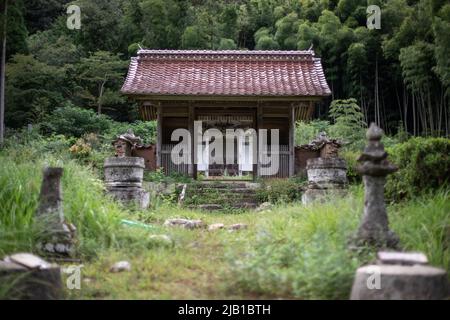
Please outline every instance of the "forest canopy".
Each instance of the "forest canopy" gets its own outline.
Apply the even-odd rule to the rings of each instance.
[[[376,1],[354,0],[188,0],[73,0],[9,0],[7,19],[6,114],[6,126],[14,128],[44,121],[45,116],[64,106],[73,105],[106,114],[119,121],[132,121],[138,116],[134,105],[120,94],[119,90],[125,76],[129,59],[141,47],[157,49],[268,50],[304,50],[312,48],[322,61],[333,96],[317,112],[316,117],[326,117],[331,100],[355,98],[363,113],[365,122],[375,121],[392,134],[400,127],[415,135],[449,135],[450,61],[448,54],[450,47],[450,2],[443,0],[380,0]],[[371,3],[381,7],[381,29],[368,29],[366,25],[367,15],[366,9]],[[67,7],[73,3],[81,8],[81,29],[67,29]]]

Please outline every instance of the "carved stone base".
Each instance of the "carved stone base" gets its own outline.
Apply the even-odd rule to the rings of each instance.
[[[344,197],[347,193],[347,189],[307,189],[303,195],[302,196],[302,203],[305,205],[318,201],[319,202],[325,202],[332,199],[337,196],[340,197]]]
[[[346,187],[348,183],[346,173],[346,165],[345,160],[338,158],[313,158],[307,160],[308,188],[302,196],[302,202],[304,205],[317,201],[324,202],[332,199],[336,197],[344,197],[347,193]]]
[[[352,300],[426,300],[447,299],[449,294],[448,289],[448,282],[445,270],[429,266],[419,265],[410,266],[400,265],[369,265],[360,268],[357,270],[350,298]]]
[[[114,187],[110,187],[112,188],[108,188],[108,193],[112,195],[115,199],[125,204],[136,203],[140,208],[144,209],[148,208],[150,201],[150,194],[146,191],[141,188],[136,187],[128,188]]]

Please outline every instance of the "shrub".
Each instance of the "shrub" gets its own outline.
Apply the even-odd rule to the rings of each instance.
[[[295,136],[295,144],[300,145],[307,144],[313,140],[321,131],[328,132],[330,123],[328,121],[320,120],[313,120],[309,122],[305,122],[301,121],[296,123]]]
[[[345,160],[347,165],[347,177],[350,183],[353,182],[357,182],[361,181],[361,176],[356,170],[356,166],[358,165],[357,160],[357,159],[361,153],[361,152],[349,150],[344,150],[339,153],[339,156]]]
[[[289,179],[264,179],[261,183],[261,187],[257,191],[257,197],[259,201],[264,202],[268,201],[272,203],[289,202],[297,201],[301,200],[301,189],[305,181],[293,178]]]
[[[42,125],[44,130],[49,133],[57,134],[61,134],[72,137],[80,137],[86,133],[102,133],[110,129],[113,123],[112,119],[105,115],[99,115],[91,110],[83,109],[69,104],[64,107],[56,109],[45,121]]]
[[[364,116],[360,108],[357,104],[354,98],[343,100],[333,100],[330,106],[329,117],[335,122],[330,126],[329,131],[330,136],[340,139],[347,142],[348,148],[357,149],[361,148],[364,144],[366,123],[364,121]]]
[[[132,123],[123,123],[115,122],[111,127],[108,132],[104,135],[106,140],[111,141],[117,136],[124,133],[129,129],[132,129],[135,135],[141,137],[143,143],[148,144],[155,143],[156,139],[156,121],[136,121]]]
[[[386,187],[388,199],[395,200],[414,197],[427,190],[434,190],[449,182],[450,173],[450,139],[442,138],[430,138],[416,137],[410,139],[406,142],[399,144],[387,149],[390,161],[397,165],[399,169],[397,172],[389,176]]]

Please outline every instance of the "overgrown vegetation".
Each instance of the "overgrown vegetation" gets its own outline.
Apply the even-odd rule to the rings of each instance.
[[[6,110],[7,138],[0,151],[0,256],[21,251],[35,252],[44,227],[34,220],[44,166],[64,167],[63,183],[65,216],[78,229],[77,256],[84,264],[82,290],[68,293],[70,298],[254,298],[347,299],[356,267],[373,260],[374,252],[368,248],[359,252],[350,251],[346,243],[356,229],[361,216],[363,201],[356,160],[365,143],[364,132],[368,123],[375,121],[389,133],[383,140],[391,160],[400,170],[389,177],[387,185],[388,211],[392,229],[399,235],[404,250],[424,251],[432,264],[450,270],[450,203],[449,198],[450,140],[432,136],[449,136],[450,84],[449,51],[450,5],[443,1],[422,0],[338,1],[285,0],[199,1],[159,0],[41,0],[29,1],[9,1],[7,23]],[[318,120],[297,123],[296,144],[307,144],[322,131],[345,142],[341,155],[348,163],[348,178],[352,184],[348,197],[310,206],[300,206],[301,188],[306,181],[300,179],[264,180],[257,194],[259,202],[270,201],[274,206],[262,212],[225,210],[236,214],[198,212],[175,205],[179,190],[155,189],[150,208],[146,210],[122,206],[105,195],[102,180],[104,158],[112,154],[111,140],[131,128],[146,144],[155,143],[156,123],[137,121],[138,107],[119,94],[129,60],[140,46],[157,49],[214,49],[305,50],[312,46],[324,65],[327,80],[332,90],[332,104],[318,105]],[[238,232],[177,229],[161,226],[166,218],[202,219],[207,223],[247,223],[249,228]],[[366,7],[373,2],[382,7],[383,25],[381,30],[366,29]],[[192,183],[191,179],[180,175],[167,176],[159,170],[145,173],[145,180],[168,186],[178,182]],[[70,2],[81,7],[83,26],[81,30],[67,30],[65,8]],[[106,272],[112,263],[125,258],[131,261],[133,271],[113,276]],[[216,190],[200,199],[193,196],[186,204],[215,203],[231,195]],[[149,229],[123,225],[122,218],[150,224]],[[168,244],[150,237],[154,234],[167,234],[173,240]],[[10,284],[0,283],[0,299],[8,296]]]
[[[354,189],[351,196],[345,199],[335,199],[330,203],[308,207],[291,206],[279,208],[259,218],[255,238],[248,242],[243,254],[238,255],[231,253],[230,258],[234,267],[235,285],[244,290],[249,290],[263,295],[275,293],[282,297],[294,297],[304,299],[348,299],[355,268],[374,259],[373,251],[353,252],[348,249],[348,241],[357,228],[362,210],[362,198],[361,189]],[[402,246],[407,250],[420,250],[427,254],[432,264],[441,266],[449,270],[450,255],[448,227],[450,223],[450,205],[448,192],[444,189],[432,194],[417,198],[410,202],[388,208],[391,221],[391,227],[400,237]]]
[[[306,180],[299,178],[292,178],[288,179],[264,179],[260,181],[261,186],[257,190],[257,197],[260,202],[281,203],[285,203],[296,202],[301,200],[302,191],[302,187],[306,187]]]
[[[243,0],[239,1],[211,0],[194,1],[168,0],[53,0],[37,0],[31,1],[17,0],[9,2],[7,25],[7,90],[6,118],[7,126],[16,128],[41,121],[43,117],[70,102],[74,105],[107,114],[120,121],[134,121],[137,115],[135,106],[118,94],[130,56],[135,55],[139,47],[157,49],[178,49],[307,50],[312,46],[317,56],[322,59],[327,80],[332,90],[332,99],[356,99],[367,123],[375,121],[389,133],[395,133],[400,120],[405,131],[413,134],[440,135],[449,136],[449,112],[450,72],[448,54],[450,47],[447,31],[450,27],[450,5],[444,1],[422,0],[418,1],[396,0],[336,0],[330,1],[308,0],[291,1],[279,0]],[[71,30],[66,27],[66,8],[70,3],[81,7],[82,29]],[[382,12],[382,29],[370,30],[366,27],[367,5],[378,4]],[[318,111],[322,117],[328,113],[328,102]]]
[[[108,248],[126,248],[131,249],[138,244],[145,247],[145,237],[138,231],[128,232],[120,223],[121,219],[132,218],[133,213],[118,204],[105,195],[103,184],[94,171],[80,164],[73,160],[49,156],[36,158],[32,161],[20,159],[0,153],[0,200],[3,204],[0,208],[0,256],[13,252],[35,252],[37,242],[44,226],[34,224],[34,217],[38,202],[39,191],[42,178],[42,169],[46,166],[64,166],[63,184],[64,200],[64,211],[67,219],[77,227],[78,242],[77,247],[78,256],[84,259],[93,258],[100,252]],[[20,157],[26,155],[16,153],[15,156]]]
[[[389,198],[397,200],[405,198],[413,198],[431,190],[435,190],[443,186],[448,185],[450,177],[450,139],[438,138],[428,138],[416,137],[388,149],[391,161],[399,167],[399,170],[388,178],[387,189],[387,194]]]
[[[76,225],[78,232],[77,253],[84,263],[82,290],[68,292],[69,297],[76,298],[270,298],[290,298],[347,299],[355,268],[373,258],[373,251],[357,253],[347,250],[347,240],[355,231],[361,216],[363,203],[361,186],[353,186],[348,197],[328,203],[305,207],[295,202],[301,197],[298,188],[303,181],[293,180],[266,180],[261,199],[273,202],[275,206],[262,212],[237,211],[232,214],[199,212],[175,206],[176,198],[173,193],[158,197],[147,211],[123,207],[104,195],[99,173],[91,156],[79,158],[68,150],[77,139],[60,136],[45,138],[26,131],[7,142],[9,147],[0,152],[0,245],[0,256],[19,251],[36,252],[36,244],[42,232],[42,226],[36,225],[33,218],[36,209],[41,179],[41,169],[46,165],[63,166],[65,170],[63,180],[65,214],[68,220]],[[448,191],[443,185],[439,190],[388,206],[392,229],[398,233],[405,249],[425,251],[433,265],[441,266],[449,270],[450,264],[448,229],[450,222],[450,205]],[[176,217],[202,220],[207,223],[248,224],[248,229],[231,233],[225,230],[214,232],[162,227],[163,220]],[[132,272],[112,276],[106,272],[112,263],[125,259],[132,263]],[[151,230],[126,226],[120,222],[123,218],[150,224]],[[172,245],[151,238],[151,234],[168,234],[173,241]],[[148,176],[151,180],[171,183],[159,171]],[[0,297],[8,297],[7,287],[0,285]]]

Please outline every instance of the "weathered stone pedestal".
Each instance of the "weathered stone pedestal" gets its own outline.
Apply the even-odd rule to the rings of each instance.
[[[305,192],[302,197],[303,204],[308,204],[318,200],[323,201],[332,196],[344,196],[347,191],[347,177],[346,173],[347,167],[344,159],[338,158],[313,158],[307,160],[308,189]]]
[[[39,206],[36,215],[36,223],[41,225],[44,231],[38,244],[38,249],[48,254],[65,256],[70,255],[74,252],[74,246],[76,229],[74,225],[66,223],[63,211],[61,178],[63,173],[63,168],[48,167],[44,169],[39,201]]]
[[[391,256],[398,256],[398,259],[379,259],[377,264],[363,266],[357,270],[354,281],[350,299],[353,300],[436,300],[447,299],[449,294],[449,286],[445,270],[427,265],[427,262],[420,262],[414,258],[423,254],[411,253],[390,252],[388,253],[378,253],[378,257],[383,254]]]
[[[112,195],[114,198],[123,203],[135,203],[142,208],[147,208],[149,204],[149,193],[142,189],[142,184],[144,169],[144,159],[139,157],[113,157],[105,159],[104,165],[105,175],[105,182],[108,193]]]
[[[0,282],[5,290],[7,287],[6,299],[37,300],[43,300],[64,299],[64,293],[61,275],[61,271],[59,265],[51,264],[34,255],[26,253],[17,253],[0,260]]]

